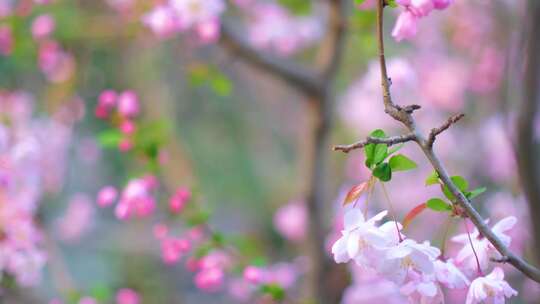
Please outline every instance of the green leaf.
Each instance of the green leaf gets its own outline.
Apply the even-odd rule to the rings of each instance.
[[[388,0],[387,2],[388,6],[390,6],[392,8],[397,8],[398,6],[396,0]]]
[[[461,176],[452,176],[451,179],[452,181],[461,192],[466,193],[469,186],[467,180]],[[443,187],[443,192],[446,197],[450,200],[453,201],[455,198],[448,187],[445,184]]]
[[[366,157],[366,161],[365,163],[368,168],[370,168],[374,165],[378,164],[384,160],[388,154],[387,153],[387,149],[388,149],[386,144],[369,144],[365,146],[364,151]],[[370,137],[385,138],[386,136],[385,132],[381,129],[377,129],[370,134]]]
[[[383,163],[378,165],[377,166],[373,171],[373,175],[383,182],[387,182],[387,181],[391,180],[392,174],[392,170],[389,164],[387,163]]]
[[[457,187],[459,189],[463,192],[467,190],[469,186],[467,180],[461,176],[452,176],[451,179],[452,181]]]
[[[381,163],[388,155],[387,151],[388,149],[387,145],[385,144],[376,144],[374,151],[373,160],[372,165],[377,165]]]
[[[260,287],[260,292],[264,293],[262,294],[267,294],[271,296],[273,300],[278,301],[282,301],[285,297],[285,291],[282,287],[277,284],[265,284]]]
[[[442,199],[436,198],[432,198],[427,201],[426,206],[431,209],[438,212],[445,212],[452,211],[452,207],[444,201]]]
[[[299,15],[306,15],[310,13],[311,11],[311,1],[301,0],[279,0],[279,3],[288,9],[293,13]]]
[[[472,190],[471,192],[467,192],[466,195],[469,200],[471,200],[475,198],[486,191],[487,190],[486,187],[483,187]]]
[[[402,154],[397,154],[399,155],[392,156],[389,160],[389,164],[393,172],[394,171],[405,171],[417,168],[417,164],[413,161],[404,155]]]
[[[90,295],[97,300],[104,303],[108,301],[112,296],[112,292],[108,286],[101,284],[95,285],[97,286],[92,287],[90,291]]]
[[[388,150],[388,155],[390,155],[400,150],[404,145],[404,143],[400,143],[402,144],[396,145]]]
[[[354,0],[355,5],[360,5],[364,3],[366,1],[364,0]]]
[[[105,148],[112,148],[112,147],[116,148],[122,139],[123,135],[119,130],[115,129],[109,129],[107,130],[102,132],[98,135],[97,139],[100,145]]]
[[[426,178],[425,183],[426,186],[437,184],[439,183],[439,176],[437,172],[438,171],[434,171]]]

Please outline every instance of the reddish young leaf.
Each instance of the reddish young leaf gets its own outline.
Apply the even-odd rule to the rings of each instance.
[[[405,217],[403,221],[403,227],[404,229],[411,223],[413,219],[423,211],[425,210],[427,206],[426,203],[422,203],[413,208]]]
[[[368,182],[364,182],[362,183],[357,185],[351,188],[351,189],[347,194],[343,203],[344,206],[358,199],[368,188]]]

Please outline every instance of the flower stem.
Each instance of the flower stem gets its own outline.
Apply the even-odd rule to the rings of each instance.
[[[396,219],[395,214],[392,203],[390,199],[389,195],[383,182],[380,183],[383,190],[383,192],[388,203],[389,204],[390,214],[393,220],[397,231],[398,237],[400,242],[404,241],[403,240],[398,224],[397,220]]]

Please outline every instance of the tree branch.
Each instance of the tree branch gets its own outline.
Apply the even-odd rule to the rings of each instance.
[[[416,140],[416,136],[412,133],[402,135],[384,138],[370,137],[366,138],[366,140],[359,141],[359,142],[348,145],[337,145],[333,147],[333,151],[341,151],[347,153],[354,149],[358,149],[362,148],[368,144],[385,144],[389,146],[394,145],[399,143],[403,143]]]
[[[519,175],[525,196],[527,199],[529,210],[531,215],[540,215],[540,180],[539,165],[536,159],[538,154],[534,136],[534,121],[538,110],[538,106],[540,95],[539,89],[540,83],[540,42],[538,38],[540,34],[540,6],[538,1],[529,1],[530,5],[528,12],[528,28],[524,30],[528,37],[525,42],[527,46],[525,79],[524,84],[524,97],[517,122],[517,142],[516,151]],[[540,221],[533,219],[532,222],[535,245],[535,252],[537,263],[540,263]]]
[[[433,167],[438,173],[441,180],[448,188],[453,195],[457,198],[456,203],[463,208],[466,215],[472,222],[483,236],[486,237],[505,259],[510,264],[527,276],[537,282],[540,282],[540,270],[529,264],[520,257],[512,253],[509,249],[486,224],[484,220],[471,203],[452,181],[446,169],[432,148],[432,142],[437,134],[438,129],[432,130],[433,138],[426,139],[418,130],[414,119],[412,113],[408,113],[394,104],[391,97],[384,52],[383,27],[383,12],[385,4],[383,0],[378,0],[377,11],[377,30],[379,49],[379,58],[381,74],[381,80],[385,112],[398,121],[404,124],[412,134],[416,136],[416,141]],[[451,122],[448,125],[448,127],[453,123]]]
[[[223,19],[221,30],[221,34],[220,45],[234,54],[241,57],[252,65],[276,76],[291,86],[298,89],[303,93],[311,97],[320,94],[322,90],[323,82],[319,74],[314,70],[312,70],[297,63],[284,58],[280,58],[268,53],[254,49],[250,45],[243,37],[234,31],[232,24]]]

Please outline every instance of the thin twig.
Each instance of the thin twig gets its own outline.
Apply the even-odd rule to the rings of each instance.
[[[369,137],[364,140],[348,145],[337,145],[333,147],[333,151],[341,151],[347,153],[354,149],[358,149],[362,148],[368,144],[385,144],[391,146],[399,143],[403,143],[416,140],[416,136],[412,133],[402,135],[384,138]]]
[[[437,135],[438,135],[450,128],[451,125],[456,123],[460,120],[466,115],[464,114],[458,114],[451,116],[444,124],[439,127],[435,128],[432,129],[428,137],[427,143],[426,143],[428,147],[432,147],[435,141]]]

